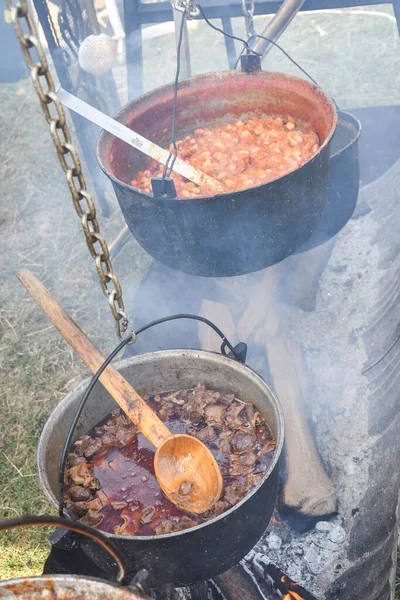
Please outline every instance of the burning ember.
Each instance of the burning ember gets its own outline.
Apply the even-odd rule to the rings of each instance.
[[[283,596],[283,600],[305,600],[303,596],[296,592],[297,591],[290,590],[288,593]],[[293,582],[286,576],[282,576],[281,579],[282,584],[286,586],[293,587],[298,589],[300,587],[297,583]]]
[[[264,564],[265,573],[271,578],[275,587],[282,595],[283,600],[317,600],[314,596],[297,583],[292,580],[277,567],[272,563],[267,564],[269,565]]]

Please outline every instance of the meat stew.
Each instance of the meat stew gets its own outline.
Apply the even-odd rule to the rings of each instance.
[[[75,443],[74,451],[68,454],[68,465],[65,475],[65,502],[79,520],[107,532],[119,535],[160,535],[184,530],[218,516],[239,502],[260,482],[272,461],[276,444],[268,425],[254,406],[237,399],[234,395],[216,392],[199,383],[194,389],[159,394],[144,398],[172,433],[185,433],[199,438],[213,453],[221,469],[224,482],[224,495],[211,510],[202,515],[190,515],[179,509],[164,496],[154,475],[154,448],[123,413],[118,409],[114,411],[88,434],[80,437]]]

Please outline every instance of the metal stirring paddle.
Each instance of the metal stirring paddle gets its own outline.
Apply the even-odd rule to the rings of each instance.
[[[129,128],[73,95],[62,88],[57,91],[57,95],[63,105],[112,134],[116,137],[121,140],[150,157],[165,165],[169,157],[170,153]],[[199,186],[206,184],[214,193],[223,193],[224,190],[220,182],[216,180],[177,157],[172,168],[175,171]]]

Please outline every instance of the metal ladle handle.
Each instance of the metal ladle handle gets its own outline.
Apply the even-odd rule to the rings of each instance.
[[[119,551],[113,543],[105,536],[100,532],[86,525],[56,516],[28,516],[0,521],[0,531],[11,530],[17,528],[29,526],[55,526],[79,533],[96,541],[113,557],[117,564],[119,571],[116,580],[120,585],[127,585],[127,573],[125,564]]]
[[[70,109],[113,135],[117,138],[121,140],[165,166],[168,162],[170,155],[169,151],[162,148],[141,135],[100,111],[64,89],[60,87],[56,93],[61,103]],[[208,185],[213,192],[218,193],[223,193],[224,189],[221,183],[194,167],[190,164],[177,157],[173,166],[173,170],[182,176],[200,186],[204,184]]]

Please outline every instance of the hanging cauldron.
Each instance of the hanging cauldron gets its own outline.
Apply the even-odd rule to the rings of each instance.
[[[104,131],[98,141],[97,154],[101,168],[111,180],[126,221],[132,233],[147,252],[165,265],[194,275],[222,277],[249,273],[275,264],[294,252],[307,240],[318,225],[328,198],[330,174],[329,145],[336,128],[337,117],[334,105],[318,87],[299,78],[277,73],[232,71],[198,76],[181,82],[179,88],[177,118],[177,139],[181,138],[198,127],[205,128],[221,123],[252,116],[257,108],[265,115],[292,116],[297,119],[308,121],[319,136],[321,144],[316,154],[300,168],[269,183],[256,186],[242,191],[192,199],[174,199],[156,198],[128,184],[146,163],[144,156]],[[169,147],[174,86],[168,85],[143,96],[124,107],[115,118],[161,146]]]
[[[359,163],[358,142],[362,129],[360,121],[353,115],[347,112],[339,111],[337,127],[330,146],[330,173],[331,177],[328,198],[320,221],[316,229],[307,241],[297,250],[296,254],[302,253],[318,246],[335,236],[346,224],[353,214],[357,201],[359,190]]]
[[[4,581],[0,581],[0,599],[5,600],[44,600],[49,598],[56,600],[151,600],[148,596],[143,595],[139,590],[134,581],[128,586],[127,571],[124,560],[115,546],[104,534],[84,525],[56,517],[42,516],[29,516],[0,522],[0,532],[18,527],[52,525],[76,532],[91,540],[105,551],[108,561],[113,563],[117,562],[119,570],[116,575],[117,583],[102,580],[97,578],[72,575],[48,575],[36,577],[19,578]]]
[[[165,583],[182,585],[208,579],[227,570],[239,562],[257,542],[268,525],[276,502],[278,485],[278,466],[283,444],[283,420],[281,408],[275,396],[260,376],[241,363],[216,353],[194,350],[167,350],[136,356],[120,363],[119,371],[142,394],[152,394],[163,391],[194,387],[197,383],[202,383],[217,391],[234,393],[244,401],[252,401],[268,423],[276,440],[276,452],[270,467],[259,484],[241,501],[223,514],[193,528],[170,534],[155,536],[120,536],[113,534],[104,534],[115,542],[128,564],[130,573],[135,574],[139,569],[146,568],[150,573],[150,585],[157,587]],[[62,448],[73,417],[87,385],[87,380],[64,398],[52,413],[43,430],[38,447],[38,469],[40,481],[45,493],[52,504],[57,507],[59,467]],[[80,418],[75,438],[89,431],[115,408],[115,403],[101,385],[96,384]],[[105,557],[89,540],[86,545],[92,559],[103,569]]]

